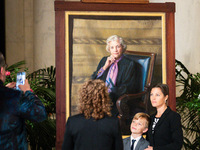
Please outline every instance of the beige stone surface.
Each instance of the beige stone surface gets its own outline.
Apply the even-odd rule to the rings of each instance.
[[[54,0],[41,0],[43,1],[35,0],[6,0],[6,51],[7,57],[13,56],[10,52],[14,52],[14,49],[23,53],[27,50],[21,48],[23,47],[12,47],[13,44],[10,45],[10,42],[32,42],[32,53],[30,53],[30,47],[28,51],[30,57],[34,63],[30,64],[35,69],[39,68],[41,62],[44,66],[55,65],[55,35],[54,31],[55,23]],[[184,63],[188,67],[190,71],[194,73],[198,72],[200,67],[200,63],[199,59],[200,55],[199,48],[200,50],[200,39],[199,35],[200,31],[200,20],[198,16],[200,8],[200,2],[196,0],[185,1],[179,0],[150,0],[150,2],[157,3],[172,2],[176,2],[175,24],[176,48],[176,58]],[[15,63],[11,60],[18,60],[25,59],[19,52],[19,56],[14,59],[7,58],[9,64]],[[26,36],[32,36],[27,34],[32,34],[33,37],[33,41],[27,40]],[[32,27],[32,33],[28,31],[28,29],[25,30],[26,27]],[[40,53],[40,51],[47,51],[43,57]],[[48,59],[43,59],[49,54],[53,55]],[[81,1],[79,0],[65,0],[68,1]],[[110,31],[104,36],[107,37]],[[48,39],[44,40],[45,38],[44,33]],[[38,41],[34,40],[38,38]]]
[[[5,0],[6,12],[6,49],[7,63],[10,65],[18,61],[23,60],[27,60],[27,66],[32,70],[38,69],[46,66],[55,65],[55,19],[54,4],[54,0]],[[199,37],[200,31],[200,21],[199,16],[200,6],[200,2],[197,0],[184,1],[180,0],[150,0],[150,2],[155,3],[176,2],[175,25],[176,53],[176,59],[180,60],[189,70],[193,73],[199,72],[200,64],[200,35]],[[146,50],[146,45],[142,49],[135,45],[128,45],[128,49],[137,50]],[[106,38],[114,31],[109,29],[104,31],[103,38]],[[100,49],[104,50],[104,46],[93,47],[91,53],[96,53]],[[148,47],[148,51],[159,51],[160,46],[151,46],[153,47]],[[127,31],[130,31],[128,24],[124,24],[124,30],[123,36],[127,35]],[[76,63],[80,63],[76,59],[82,60],[83,58],[80,56],[74,59]],[[104,53],[99,53],[98,61],[102,55],[106,55],[106,52],[101,51]],[[147,22],[143,22],[143,25],[150,26],[152,25]],[[133,32],[133,36],[136,34],[140,35],[139,31]],[[84,53],[80,50],[76,51],[81,54]],[[80,29],[79,32],[84,34],[84,31]],[[97,27],[101,27],[101,24],[97,23]],[[68,1],[81,1],[79,0],[65,0]],[[76,24],[76,26],[83,25],[83,23],[79,24]],[[137,23],[133,22],[132,24],[134,25]],[[89,46],[87,49],[91,49]],[[85,64],[88,62],[84,62]]]

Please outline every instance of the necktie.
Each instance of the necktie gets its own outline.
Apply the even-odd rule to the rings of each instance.
[[[131,150],[134,150],[134,142],[137,141],[133,139],[132,141]]]

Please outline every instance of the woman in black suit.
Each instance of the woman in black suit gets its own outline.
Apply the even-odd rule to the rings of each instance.
[[[160,83],[156,85],[151,89],[150,98],[152,106],[156,108],[157,112],[153,115],[151,117],[151,123],[148,132],[147,136],[147,140],[149,140],[151,146],[150,146],[144,150],[181,150],[181,149],[183,142],[183,134],[181,126],[181,118],[179,114],[173,111],[167,106],[166,102],[168,98],[169,93],[169,89],[167,85],[165,84],[160,84]]]
[[[112,103],[109,97],[107,88],[102,80],[96,79],[98,80],[91,80],[85,83],[82,87],[80,91],[80,114],[73,116],[68,118],[66,125],[66,129],[64,137],[64,141],[62,146],[62,150],[123,150],[123,146],[122,137],[120,130],[119,121],[117,117],[111,117],[111,107]]]

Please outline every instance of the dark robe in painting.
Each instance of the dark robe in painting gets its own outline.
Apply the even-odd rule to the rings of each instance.
[[[134,69],[135,63],[131,60],[125,56],[118,62],[118,72],[116,84],[112,89],[111,87],[110,98],[111,98],[113,103],[112,114],[114,115],[118,115],[118,112],[116,106],[116,102],[118,98],[124,94],[133,93],[134,93],[136,86],[135,88],[134,82],[135,84],[134,78],[135,80],[135,73],[136,73]],[[91,77],[93,79],[97,79],[98,74],[99,70],[103,67],[106,61],[108,56],[107,57],[103,57],[99,63],[99,64],[96,71],[95,71]],[[103,80],[105,83],[107,75],[110,67],[109,67],[104,71],[103,75],[98,78],[99,79]]]

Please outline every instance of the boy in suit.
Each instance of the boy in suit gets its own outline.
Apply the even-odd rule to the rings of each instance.
[[[148,147],[149,143],[146,139],[143,138],[142,134],[148,131],[148,127],[150,120],[150,118],[148,114],[144,113],[138,113],[133,117],[132,122],[130,128],[131,132],[131,136],[127,138],[123,139],[124,150],[143,150]]]

